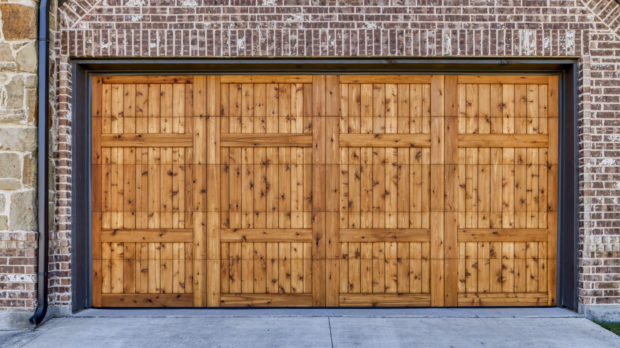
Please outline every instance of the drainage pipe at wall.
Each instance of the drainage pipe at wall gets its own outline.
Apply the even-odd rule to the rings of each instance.
[[[36,327],[44,320],[48,305],[47,297],[48,283],[48,246],[49,242],[48,209],[48,195],[49,189],[48,176],[48,112],[49,84],[48,80],[49,66],[48,50],[49,14],[50,4],[48,0],[41,0],[39,5],[38,42],[38,227],[39,231],[38,238],[37,295],[37,306],[33,315],[29,320],[32,326]]]

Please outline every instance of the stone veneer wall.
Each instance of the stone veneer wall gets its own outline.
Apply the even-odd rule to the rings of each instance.
[[[37,121],[36,117],[37,103],[37,57],[36,38],[38,1],[24,0],[18,1],[0,0],[0,172],[0,311],[12,310],[25,311],[32,311],[36,304],[36,245],[37,241],[36,210],[36,171]]]

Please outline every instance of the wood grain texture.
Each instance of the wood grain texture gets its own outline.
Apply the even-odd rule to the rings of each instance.
[[[398,307],[403,306],[418,307],[429,306],[431,303],[430,296],[421,294],[362,294],[344,294],[340,296],[340,305],[344,307]]]
[[[103,83],[110,84],[177,84],[192,84],[194,77],[192,76],[140,76],[122,75],[117,76],[104,76],[100,77]]]
[[[547,84],[548,77],[543,75],[537,76],[538,75],[522,76],[496,75],[459,75],[458,78],[458,83],[461,84]]]
[[[399,83],[407,83],[411,84],[416,83],[422,84],[423,83],[430,83],[431,75],[342,75],[338,78],[340,83],[360,84],[361,83],[365,84],[376,83],[388,83],[392,84]]]
[[[532,75],[317,75],[127,76],[94,77],[92,81],[92,204],[93,306],[98,307],[142,307],[451,306],[534,306],[555,304],[557,242],[559,77]]]
[[[231,295],[222,295],[220,305],[222,307],[308,307],[312,306],[312,295],[308,294],[251,294],[246,295],[235,296]]]
[[[251,84],[264,83],[268,84],[279,83],[312,83],[312,75],[227,75],[220,77],[222,83],[240,83]]]
[[[404,147],[408,148],[419,147],[430,147],[431,143],[430,135],[418,134],[397,135],[381,134],[342,134],[340,137],[340,146],[345,147],[362,147],[370,144],[374,147],[388,147],[393,148]]]
[[[388,241],[401,242],[399,241],[416,242],[429,241],[430,237],[430,229],[399,229],[377,228],[369,229],[340,229],[340,240],[344,242],[369,242]]]
[[[486,77],[459,77],[457,89],[458,110],[457,123],[456,190],[456,224],[452,228],[456,233],[456,242],[457,306],[534,306],[547,305],[555,301],[555,287],[557,231],[548,224],[552,219],[556,224],[557,162],[550,165],[549,154],[557,158],[556,118],[549,117],[549,104],[557,102],[556,78],[544,76]],[[548,199],[552,193],[554,200]]]
[[[312,241],[312,230],[310,229],[277,228],[271,229],[264,229],[257,228],[253,229],[220,229],[220,239],[224,242],[239,242],[243,241],[254,242],[268,241],[273,242],[298,241]]]
[[[458,229],[458,242],[490,241],[495,242],[539,241],[547,241],[547,229],[480,229]]]
[[[459,134],[457,137],[458,146],[465,148],[477,147],[496,148],[503,148],[507,147],[518,148],[545,148],[549,146],[547,135],[511,135],[497,135],[475,134]]]
[[[138,230],[134,229],[130,230],[101,230],[101,242],[161,242],[191,242],[193,239],[193,229],[167,229],[154,229]]]
[[[125,294],[106,294],[102,296],[102,306],[105,307],[192,307],[192,294],[139,294],[128,296]]]
[[[221,134],[221,146],[226,147],[247,147],[251,146],[256,147],[290,146],[303,147],[308,147],[312,146],[312,136],[308,135],[290,135],[258,134],[247,135],[231,134]]]

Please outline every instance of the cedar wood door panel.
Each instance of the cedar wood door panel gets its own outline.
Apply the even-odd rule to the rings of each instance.
[[[301,306],[527,306],[555,304],[557,175],[557,78],[552,76],[334,75],[239,75],[231,76],[121,76],[93,77],[92,85],[93,307],[174,306],[178,307]]]

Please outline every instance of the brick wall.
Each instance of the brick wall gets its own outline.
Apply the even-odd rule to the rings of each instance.
[[[35,290],[36,278],[35,268],[36,234],[36,104],[37,63],[36,46],[36,11],[37,1],[12,1],[0,0],[0,190],[0,311],[13,310],[33,310],[36,296]]]
[[[454,56],[520,56],[533,57],[578,56],[580,64],[579,81],[580,186],[579,291],[581,304],[620,304],[620,133],[620,6],[612,0],[251,0],[69,0],[55,12],[57,19],[53,48],[53,134],[55,170],[55,221],[51,247],[51,304],[65,308],[70,306],[71,100],[71,73],[69,61],[70,57],[190,57],[343,56],[414,56],[419,57]]]

